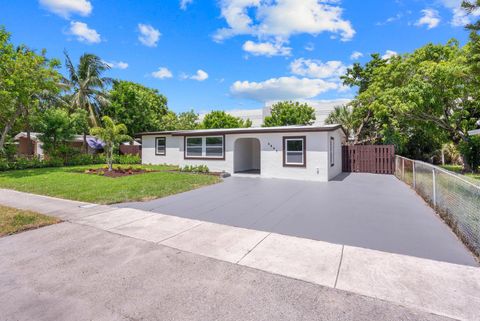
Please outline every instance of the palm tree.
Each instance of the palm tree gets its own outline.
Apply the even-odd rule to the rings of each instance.
[[[127,127],[123,124],[116,124],[109,116],[105,116],[101,118],[105,127],[95,127],[90,130],[91,134],[96,137],[104,143],[104,148],[108,167],[108,171],[112,171],[113,155],[114,148],[123,142],[128,141],[132,141],[131,137],[127,135],[128,131]]]
[[[325,121],[326,124],[338,124],[342,125],[345,130],[348,134],[350,138],[355,135],[354,128],[355,130],[355,116],[354,118],[352,107],[346,105],[341,106],[336,106],[332,112],[328,116]]]
[[[111,83],[111,79],[106,77],[102,77],[103,73],[111,68],[97,56],[93,54],[84,53],[80,58],[78,66],[74,66],[67,52],[65,52],[66,61],[66,65],[68,72],[68,79],[64,79],[70,90],[70,103],[72,107],[82,109],[87,111],[89,124],[92,128],[98,126],[98,116],[100,112],[101,106],[108,103],[107,95],[104,90],[107,85]],[[87,133],[85,131],[84,136],[84,147],[87,148],[86,141],[86,137]]]

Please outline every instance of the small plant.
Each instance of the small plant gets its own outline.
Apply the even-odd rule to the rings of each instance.
[[[185,165],[184,167],[180,168],[181,173],[182,172],[201,173],[209,173],[209,168],[205,165],[196,165],[198,166],[190,165]]]

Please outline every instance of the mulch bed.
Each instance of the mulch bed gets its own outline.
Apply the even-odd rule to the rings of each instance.
[[[108,171],[108,169],[101,168],[99,169],[88,169],[83,172],[86,174],[96,175],[114,178],[134,175],[147,173],[156,172],[158,172],[154,170],[138,169],[133,168],[117,169],[115,168],[111,170],[113,171]]]

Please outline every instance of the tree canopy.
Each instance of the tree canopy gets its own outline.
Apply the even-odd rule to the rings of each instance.
[[[294,102],[290,101],[284,101],[273,104],[271,108],[271,115],[264,118],[263,127],[273,127],[293,125],[312,125],[316,119],[315,114],[314,108],[305,103]]]
[[[61,80],[61,76],[58,70],[60,63],[57,59],[50,60],[46,58],[46,51],[44,50],[39,54],[23,45],[16,47],[10,42],[10,35],[4,28],[0,27],[0,128],[1,132],[0,137],[0,150],[3,150],[4,144],[8,135],[13,127],[20,122],[29,123],[31,118],[42,104],[42,102],[50,96],[59,94],[60,89],[59,84]]]
[[[206,129],[213,129],[218,128],[216,129],[231,128],[246,128],[251,127],[252,123],[249,119],[245,120],[238,117],[235,117],[229,114],[224,111],[220,111],[212,111],[204,116],[203,120],[200,125],[201,128]]]
[[[347,70],[347,75],[343,78],[346,85],[358,86],[358,94],[350,104],[353,120],[348,117],[348,121],[355,128],[356,142],[363,141],[389,143],[395,144],[399,153],[415,153],[416,149],[429,153],[439,149],[444,142],[451,141],[459,148],[463,144],[469,144],[468,130],[474,129],[476,120],[480,118],[479,87],[478,79],[472,74],[468,58],[471,54],[471,45],[461,47],[457,41],[452,40],[445,44],[428,44],[410,53],[384,60],[377,55],[372,55],[372,60],[363,66],[355,65]],[[329,118],[335,117],[334,112]]]
[[[121,122],[127,126],[129,135],[133,135],[139,132],[159,130],[162,126],[162,118],[168,113],[167,102],[167,98],[155,89],[149,88],[139,84],[132,82],[120,80],[114,80],[112,88],[109,93],[109,103],[101,109],[102,114],[111,117],[114,121]]]

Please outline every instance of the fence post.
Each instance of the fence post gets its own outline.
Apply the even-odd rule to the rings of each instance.
[[[413,159],[412,164],[413,180],[413,187],[415,190],[416,186],[416,171],[415,167],[416,167],[415,165],[416,163]]]
[[[405,170],[404,166],[405,162],[405,160],[402,156],[402,180],[405,181]]]
[[[434,210],[436,207],[436,181],[435,168],[433,168],[432,171],[432,177],[433,193],[433,201],[432,199],[433,205]]]

